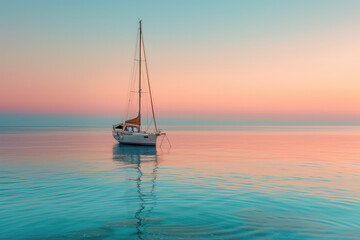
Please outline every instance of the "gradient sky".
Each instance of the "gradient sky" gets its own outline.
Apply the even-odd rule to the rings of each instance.
[[[217,1],[210,0],[144,1],[96,1],[92,0],[76,1],[65,0],[61,1],[0,1],[0,119],[0,125],[8,125],[19,116],[33,116],[32,121],[44,122],[50,116],[74,116],[74,120],[82,116],[123,118],[126,110],[130,76],[139,18],[143,19],[144,35],[156,108],[159,118],[218,119],[231,119],[232,123],[251,119],[264,124],[271,121],[300,123],[302,119],[308,123],[329,123],[360,124],[360,1],[305,0],[293,1]],[[64,119],[59,117],[56,126]]]

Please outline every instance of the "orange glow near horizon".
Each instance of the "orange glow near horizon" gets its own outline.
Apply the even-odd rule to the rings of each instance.
[[[200,45],[185,43],[181,45],[162,45],[152,38],[151,31],[145,30],[145,41],[149,63],[151,80],[156,112],[159,116],[214,117],[240,118],[245,117],[273,118],[292,117],[315,117],[346,118],[360,121],[360,70],[359,66],[360,46],[360,31],[349,26],[338,27],[322,32],[310,31],[301,38],[297,36],[274,36],[266,40],[245,41],[235,35],[235,39],[223,36],[219,42],[205,41]],[[4,52],[9,58],[3,59],[0,69],[1,84],[0,93],[0,113],[92,114],[97,115],[125,114],[127,108],[130,70],[132,61],[131,44],[127,42],[121,46],[113,45],[94,50],[83,46],[79,49],[67,46],[56,48],[56,44],[50,45],[43,49],[11,49]]]

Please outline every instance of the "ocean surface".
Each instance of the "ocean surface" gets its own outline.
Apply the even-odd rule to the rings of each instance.
[[[14,240],[19,239],[142,239],[360,239],[360,127],[306,127],[186,126],[178,127],[167,127],[171,147],[165,139],[161,148],[128,146],[119,145],[112,137],[110,128],[20,127],[0,127],[0,239]]]

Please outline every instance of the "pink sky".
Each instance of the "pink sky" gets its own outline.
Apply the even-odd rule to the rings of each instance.
[[[338,26],[329,26],[321,31],[311,28],[302,32],[267,36],[269,38],[247,39],[240,35],[241,29],[237,29],[234,36],[229,35],[215,36],[211,39],[206,39],[199,41],[200,35],[193,41],[179,41],[171,42],[172,36],[165,37],[163,42],[159,42],[159,29],[152,35],[152,26],[147,29],[145,21],[144,32],[156,110],[159,116],[190,116],[217,117],[221,116],[233,118],[250,117],[264,118],[269,117],[322,117],[360,119],[360,28],[354,28],[350,21]],[[108,41],[103,45],[90,38],[90,43],[79,44],[77,37],[72,43],[71,38],[62,44],[52,38],[48,41],[33,36],[24,42],[13,44],[9,41],[1,62],[0,113],[49,113],[111,115],[115,113],[124,113],[127,105],[130,73],[136,34],[136,21],[131,25],[134,29],[122,32],[126,39],[122,42]],[[147,23],[151,26],[151,20]]]

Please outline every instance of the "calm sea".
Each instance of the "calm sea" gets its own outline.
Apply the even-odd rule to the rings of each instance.
[[[172,147],[165,141],[161,148],[121,146],[112,138],[111,129],[99,128],[26,127],[0,128],[0,239],[207,239],[360,239],[360,127],[252,127],[224,126],[204,127],[189,126],[167,128]]]

